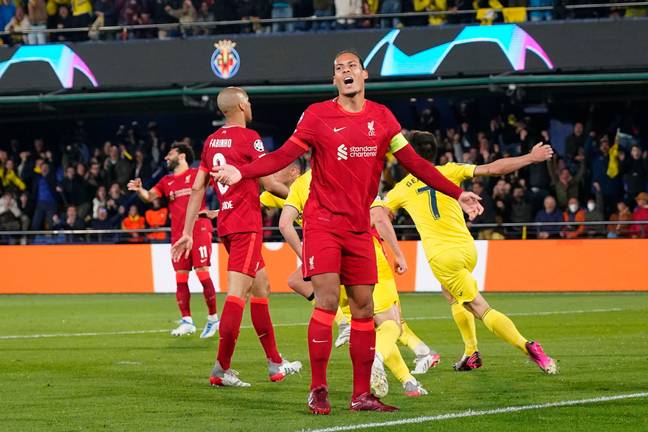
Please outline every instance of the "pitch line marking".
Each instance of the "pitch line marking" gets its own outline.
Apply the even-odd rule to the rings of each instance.
[[[0,340],[34,339],[60,337],[83,337],[98,336],[129,335],[150,334],[170,332],[170,329],[159,329],[157,330],[134,330],[126,331],[104,332],[61,333],[49,334],[13,335],[0,335]],[[508,316],[538,316],[562,314],[582,314],[593,313],[616,312],[625,310],[621,308],[610,308],[606,309],[577,310],[573,311],[555,311],[533,312],[507,313]],[[448,316],[434,316],[430,317],[413,317],[405,319],[408,321],[421,320],[446,320],[452,318]],[[276,327],[290,327],[305,326],[309,323],[281,323],[273,325]],[[246,325],[240,329],[250,329],[254,326]]]
[[[338,432],[383,427],[425,423],[452,419],[511,413],[550,408],[592,404],[627,399],[648,397],[648,392],[638,392],[640,393],[623,394],[611,396],[604,396],[586,399],[561,401],[557,402],[506,407],[486,410],[468,410],[460,412],[440,414],[441,415],[415,417],[389,421],[350,425],[339,426],[319,429],[308,429],[307,432]]]

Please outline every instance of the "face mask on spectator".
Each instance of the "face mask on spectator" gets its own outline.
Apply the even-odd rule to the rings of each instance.
[[[596,206],[595,202],[588,202],[587,205],[587,210],[591,212],[595,210]]]
[[[578,205],[576,204],[569,204],[568,208],[571,213],[576,213],[578,210]]]

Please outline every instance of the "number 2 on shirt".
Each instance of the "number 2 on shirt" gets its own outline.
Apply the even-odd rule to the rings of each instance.
[[[226,165],[226,160],[223,154],[219,153],[215,153],[213,157],[213,166],[221,166]],[[221,194],[223,195],[228,191],[229,187],[228,185],[224,185],[218,182],[216,182],[218,188]]]
[[[428,186],[426,186],[421,188],[417,189],[417,193],[421,194],[422,193],[427,193],[429,198],[430,210],[435,220],[440,219],[440,214],[438,208],[436,193],[436,190]]]

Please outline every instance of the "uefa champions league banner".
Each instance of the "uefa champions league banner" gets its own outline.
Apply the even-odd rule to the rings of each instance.
[[[195,86],[257,85],[331,83],[333,57],[339,50],[351,48],[363,55],[372,80],[414,79],[419,80],[500,74],[538,74],[637,71],[648,69],[648,19],[594,22],[562,22],[507,24],[480,26],[427,27],[386,30],[367,30],[289,34],[213,36],[207,39],[167,40],[141,40],[118,42],[54,44],[0,49],[0,94],[35,93],[65,90],[72,91],[99,91],[133,89],[152,89]]]

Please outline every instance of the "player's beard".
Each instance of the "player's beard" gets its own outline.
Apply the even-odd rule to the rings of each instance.
[[[169,169],[173,171],[176,169],[179,164],[180,163],[176,160],[169,160],[167,163]]]

